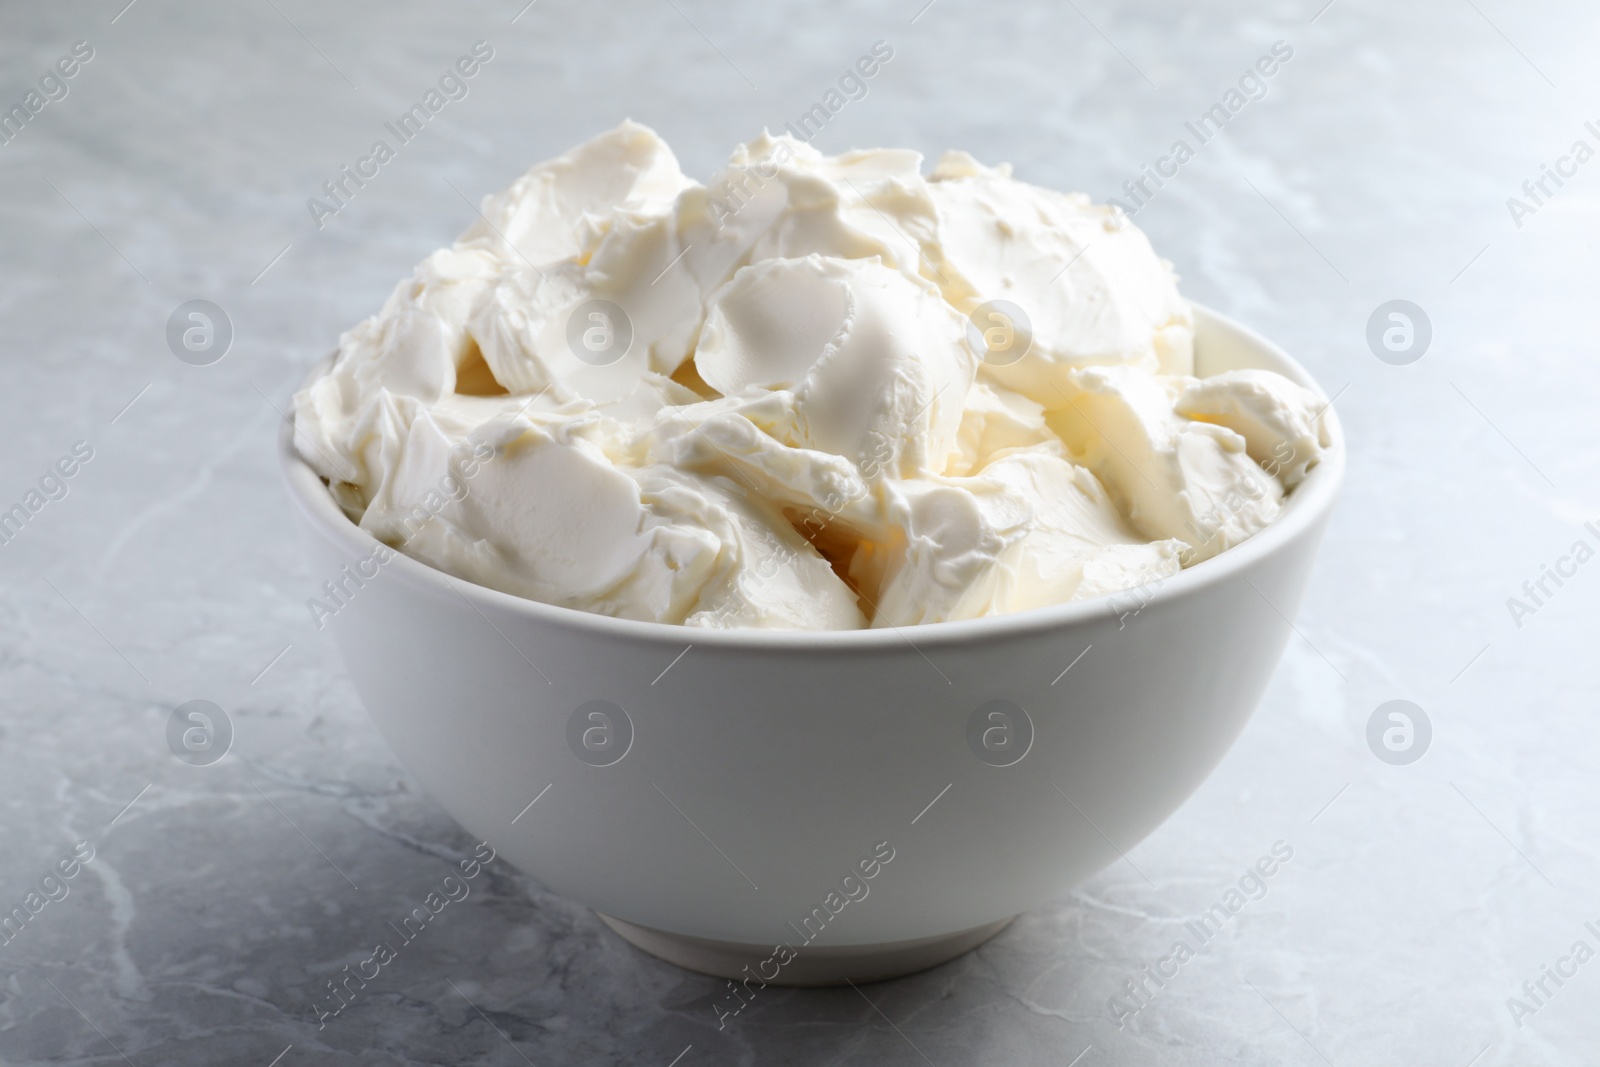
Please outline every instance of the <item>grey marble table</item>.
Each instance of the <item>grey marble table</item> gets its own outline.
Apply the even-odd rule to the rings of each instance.
[[[45,80],[37,112],[0,154],[0,512],[40,491],[43,505],[0,548],[0,910],[48,897],[0,950],[0,1060],[7,1064],[1022,1064],[1580,1065],[1600,1063],[1600,966],[1575,944],[1600,950],[1600,729],[1596,729],[1598,565],[1570,555],[1600,515],[1595,242],[1600,233],[1600,78],[1590,55],[1600,24],[1594,5],[1493,0],[1218,0],[1180,7],[1153,0],[716,5],[704,0],[428,4],[64,0],[0,6],[0,103],[8,108]],[[536,162],[630,115],[662,131],[692,174],[705,178],[736,142],[799,117],[877,40],[894,58],[819,134],[819,146],[963,147],[1039,183],[1128,199],[1123,183],[1145,178],[1136,218],[1182,273],[1187,293],[1279,339],[1334,390],[1352,444],[1348,484],[1296,632],[1258,715],[1214,776],[1173,818],[1114,866],[954,964],[861,991],[775,991],[719,1032],[712,1006],[723,985],[640,955],[578,907],[498,863],[338,1017],[319,1027],[314,1005],[387,917],[405,913],[472,844],[393,760],[304,604],[312,592],[273,462],[273,438],[293,383],[420,258],[468,224],[472,201]],[[478,39],[495,53],[457,99],[319,229],[305,204]],[[1159,987],[1142,975],[1276,841],[1294,855],[1225,929]],[[236,736],[229,756],[204,768],[174,759],[165,736],[171,709],[194,698],[225,708]],[[173,309],[192,298],[217,302],[234,325],[231,351],[210,367],[174,359],[165,335]],[[1397,766],[1368,746],[1368,719],[1388,700],[1411,700],[1432,723],[1424,758]],[[1187,130],[1281,41],[1293,55],[1244,88],[1224,130],[1200,144]],[[1409,352],[1369,345],[1368,320],[1392,299],[1416,304]],[[1163,164],[1181,138],[1194,157]]]

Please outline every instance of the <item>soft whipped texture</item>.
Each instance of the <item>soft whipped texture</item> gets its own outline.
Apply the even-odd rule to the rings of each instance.
[[[841,629],[970,619],[1093,597],[1163,578],[1239,543],[1267,525],[1329,443],[1319,396],[1274,373],[1252,370],[1193,377],[1193,323],[1171,268],[1122,214],[1077,195],[1036,188],[952,151],[925,177],[919,153],[883,149],[826,157],[802,141],[765,134],[739,149],[708,187],[684,177],[669,147],[648,128],[629,122],[528,172],[482,205],[482,218],[451,247],[429,255],[374,316],[343,335],[332,367],[295,396],[296,445],[350,517],[377,538],[446,573],[509,593],[612,616],[706,627]],[[1025,311],[1027,353],[993,358],[967,316],[997,298]]]

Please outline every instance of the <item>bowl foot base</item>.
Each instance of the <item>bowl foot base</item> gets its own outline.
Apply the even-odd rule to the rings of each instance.
[[[1014,916],[956,933],[920,939],[860,945],[797,947],[794,955],[767,984],[778,986],[828,986],[879,981],[904,976],[945,963],[983,944],[1010,924]],[[598,917],[613,931],[636,948],[688,970],[738,980],[759,974],[759,968],[774,955],[772,946],[719,941],[671,933],[630,923],[597,912]]]

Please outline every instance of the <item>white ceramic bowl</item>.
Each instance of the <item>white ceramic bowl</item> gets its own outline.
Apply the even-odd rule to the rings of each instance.
[[[1243,730],[1285,646],[1343,473],[1344,442],[1331,410],[1332,450],[1290,496],[1278,521],[1243,544],[1140,592],[984,619],[887,630],[789,633],[703,630],[622,620],[536,603],[467,583],[397,554],[327,622],[362,699],[401,761],[458,822],[548,888],[594,909],[634,945],[698,970],[789,985],[889,977],[951,958],[1117,859],[1183,804]],[[294,451],[287,425],[279,449],[318,585],[372,552],[376,542],[342,515],[320,480]],[[1230,320],[1197,307],[1197,372],[1264,367],[1316,388],[1308,374],[1279,349]]]

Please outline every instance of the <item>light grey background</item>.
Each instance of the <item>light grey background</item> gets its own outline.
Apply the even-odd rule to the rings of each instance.
[[[1600,960],[1589,962],[1519,1028],[1506,1001],[1600,924],[1596,625],[1600,564],[1588,564],[1518,628],[1505,603],[1599,520],[1594,324],[1600,161],[1592,161],[1519,227],[1505,203],[1599,119],[1593,5],[1466,0],[1163,4],[1159,0],[715,5],[704,0],[587,4],[516,0],[416,6],[264,0],[212,4],[113,0],[0,7],[0,101],[9,107],[77,39],[96,56],[0,157],[0,511],[81,439],[95,457],[0,555],[0,902],[7,911],[80,839],[94,843],[96,859],[0,953],[0,1059],[7,1063],[260,1064],[490,1063],[773,1064],[1592,1064],[1600,1060]],[[967,149],[1044,185],[1113,196],[1280,38],[1295,56],[1136,220],[1182,273],[1185,291],[1284,343],[1337,397],[1352,447],[1348,483],[1296,634],[1253,725],[1192,801],[1120,863],[966,958],[915,978],[854,991],[770,992],[720,1033],[711,1006],[722,986],[635,953],[585,912],[496,863],[344,1013],[319,1032],[310,1003],[472,845],[393,761],[304,605],[314,579],[301,562],[271,452],[291,385],[422,256],[468,226],[473,199],[627,115],[656,127],[703,180],[738,141],[798,116],[879,38],[895,57],[817,140],[826,151],[878,144]],[[319,233],[304,203],[479,38],[496,52],[471,87]],[[1268,890],[1120,1030],[1107,1002],[1277,840],[1295,850]],[[185,366],[165,348],[167,316],[192,297],[221,303],[237,330],[231,353],[214,367]],[[229,711],[237,741],[223,763],[195,769],[166,749],[170,709],[201,697]],[[1435,737],[1420,763],[1390,767],[1367,750],[1368,715],[1396,697],[1426,708]],[[1395,297],[1425,308],[1435,337],[1420,363],[1390,367],[1367,350],[1368,315]]]

